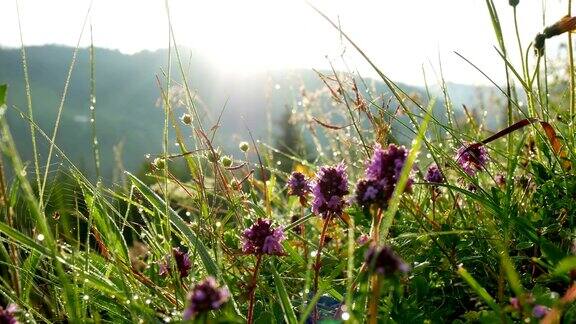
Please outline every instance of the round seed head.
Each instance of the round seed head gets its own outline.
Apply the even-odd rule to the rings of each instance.
[[[249,149],[249,143],[245,141],[239,143],[239,149],[244,152],[247,152]]]
[[[232,164],[232,159],[228,156],[223,156],[221,160],[222,165],[225,167],[230,167]]]
[[[189,114],[186,113],[182,115],[180,119],[181,119],[182,123],[186,125],[190,125],[192,122],[192,116]]]

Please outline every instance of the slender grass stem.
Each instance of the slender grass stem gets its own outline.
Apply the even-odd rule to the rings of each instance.
[[[39,156],[37,147],[36,134],[34,127],[34,121],[32,99],[30,81],[29,77],[26,51],[24,43],[21,22],[18,1],[16,1],[16,6],[17,12],[19,33],[20,37],[21,49],[21,57],[24,79],[25,90],[27,103],[28,114],[31,121],[29,124],[30,129],[29,129],[31,137],[33,158],[34,164],[34,168],[36,180],[37,190],[40,190],[41,186],[40,170],[39,163]],[[42,205],[42,197],[40,194],[39,201],[41,207]]]
[[[328,215],[324,221],[322,230],[319,242],[318,249],[316,256],[316,259],[314,265],[314,271],[313,292],[317,294],[319,283],[319,279],[321,264],[321,253],[325,243],[325,239],[328,227],[330,222],[332,218],[332,215]],[[313,317],[314,323],[317,323],[319,319],[319,315],[317,305],[314,306]]]
[[[259,254],[257,257],[256,265],[253,273],[249,288],[249,304],[247,318],[247,323],[250,324],[254,323],[254,311],[255,293],[257,285],[257,279],[261,265],[262,261],[263,255]]]
[[[574,122],[576,101],[575,76],[574,60],[573,49],[572,33],[568,31],[568,43],[569,63],[570,85],[570,100],[569,119],[568,117],[569,125],[569,132],[571,140],[575,139],[574,138]],[[567,15],[571,17],[572,0],[568,0],[568,10]]]
[[[378,324],[378,308],[380,292],[380,282],[381,280],[379,275],[373,274],[371,277],[372,286],[371,291],[371,298],[369,302],[369,324]]]

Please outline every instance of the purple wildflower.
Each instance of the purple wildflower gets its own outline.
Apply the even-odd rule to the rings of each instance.
[[[312,191],[312,189],[308,179],[306,179],[305,175],[299,172],[292,172],[289,179],[287,184],[288,190],[289,195],[293,195],[297,196],[302,197],[306,195]]]
[[[535,305],[533,309],[532,314],[535,318],[539,319],[543,317],[548,313],[549,309],[548,307],[541,305]]]
[[[341,163],[335,166],[324,166],[318,171],[313,189],[314,199],[312,206],[312,211],[326,219],[331,216],[340,216],[342,213],[346,203],[343,197],[349,193],[346,169],[344,165]]]
[[[173,248],[172,252],[172,256],[174,257],[176,264],[178,270],[181,278],[187,277],[191,268],[191,264],[188,253],[180,251],[180,248]],[[165,260],[160,263],[160,269],[159,273],[161,276],[165,276],[169,273],[170,267],[170,256],[166,256]]]
[[[366,253],[365,257],[365,261],[368,266],[375,272],[380,275],[386,276],[390,276],[398,272],[407,273],[409,270],[409,266],[397,255],[394,252],[390,247],[386,246],[379,248],[375,246],[371,246]]]
[[[427,171],[425,178],[426,181],[430,183],[437,184],[443,183],[445,179],[442,173],[436,164],[431,164],[433,165],[430,165]]]
[[[3,324],[17,324],[18,322],[17,317],[16,319],[15,314],[18,310],[18,308],[16,304],[9,304],[4,310],[4,308],[0,306],[0,323]]]
[[[377,144],[374,150],[373,156],[366,166],[366,178],[369,179],[380,181],[386,180],[389,186],[394,186],[399,179],[408,155],[408,150],[403,146],[397,146],[394,144],[389,144],[388,149],[382,149],[380,145]],[[409,190],[413,181],[412,179],[409,179],[405,189]]]
[[[205,280],[195,286],[189,293],[187,297],[188,305],[183,314],[183,319],[188,320],[193,318],[198,314],[207,312],[211,310],[218,310],[222,305],[228,301],[230,295],[228,289],[224,287],[220,288],[213,277],[207,277]]]
[[[370,241],[370,237],[369,236],[365,234],[361,234],[358,238],[356,242],[357,244],[362,245],[363,245],[369,242]]]
[[[478,171],[482,170],[486,165],[489,159],[487,149],[482,145],[470,145],[463,144],[457,151],[456,158],[457,162],[468,175],[473,176]]]
[[[502,187],[506,185],[506,179],[503,174],[497,174],[495,177],[495,181],[497,185]]]
[[[355,199],[358,204],[363,207],[366,207],[370,205],[379,201],[383,201],[382,193],[383,193],[382,187],[378,181],[374,180],[360,179],[356,186],[356,194]]]
[[[284,255],[284,250],[281,243],[285,238],[282,226],[274,229],[271,225],[271,220],[259,218],[251,227],[245,230],[242,235],[243,237],[243,245],[242,249],[244,253],[259,255],[265,254],[274,255]]]
[[[511,297],[510,300],[510,305],[511,305],[513,309],[518,310],[520,309],[520,304],[518,298],[514,297]]]
[[[357,184],[356,195],[356,200],[359,205],[366,207],[373,203],[377,203],[382,207],[386,206],[394,191],[396,184],[399,179],[408,155],[408,152],[404,146],[397,146],[391,143],[386,149],[382,149],[380,145],[376,144],[372,158],[366,163],[365,179],[361,179]],[[413,181],[411,176],[406,183],[405,190],[410,192]]]

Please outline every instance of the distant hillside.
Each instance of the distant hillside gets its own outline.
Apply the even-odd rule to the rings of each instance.
[[[114,165],[113,146],[123,142],[122,158],[125,169],[134,171],[141,167],[147,153],[155,154],[161,150],[163,112],[158,104],[160,93],[156,80],[156,75],[163,81],[162,70],[167,61],[167,51],[143,52],[132,55],[125,55],[113,50],[96,49],[96,107],[98,136],[101,149],[103,171],[105,178],[110,179]],[[301,86],[312,91],[323,86],[314,71],[286,71],[256,74],[246,77],[241,77],[217,69],[201,56],[194,56],[187,68],[190,72],[189,81],[196,94],[198,103],[214,121],[226,104],[219,132],[220,142],[226,145],[223,149],[234,150],[238,141],[248,138],[244,122],[257,137],[268,140],[268,125],[274,128],[286,105],[294,105],[299,99]],[[89,50],[81,49],[78,54],[63,112],[57,143],[77,165],[89,172],[94,170],[91,152],[91,132],[89,122]],[[36,121],[47,133],[51,134],[73,49],[60,46],[27,47],[28,64],[31,82],[32,98]],[[26,112],[26,103],[20,53],[19,49],[0,49],[0,83],[9,83],[9,103]],[[18,145],[25,159],[31,160],[31,151],[27,125],[12,108],[9,116],[10,124]],[[381,94],[386,92],[384,85],[375,81],[373,85]],[[407,92],[423,93],[422,89],[403,85]],[[458,91],[463,95],[474,88],[461,86]],[[48,147],[45,140],[40,140],[41,151],[45,152]],[[174,68],[173,75],[179,73]]]

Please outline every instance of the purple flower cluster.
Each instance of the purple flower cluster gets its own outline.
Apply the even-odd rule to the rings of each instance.
[[[476,172],[484,169],[489,159],[487,149],[482,145],[468,145],[464,144],[458,149],[455,157],[457,162],[466,173],[471,176],[475,175]]]
[[[189,320],[195,317],[199,314],[207,312],[211,310],[218,310],[222,305],[228,301],[230,295],[228,289],[224,287],[220,288],[213,277],[207,277],[205,280],[195,286],[189,293],[187,297],[188,305],[183,314],[183,320]]]
[[[299,172],[292,172],[289,179],[287,184],[288,188],[288,194],[297,196],[302,197],[306,195],[312,191],[312,189],[308,179],[306,179],[305,175]]]
[[[445,179],[442,173],[436,164],[431,164],[433,165],[430,165],[425,176],[425,180],[430,183],[434,184],[438,184],[443,183]]]
[[[498,186],[504,187],[506,184],[506,179],[504,175],[502,174],[497,174],[495,177],[495,181]]]
[[[244,253],[258,255],[266,254],[273,255],[284,255],[284,250],[281,243],[285,238],[282,226],[274,229],[271,225],[271,220],[259,218],[251,227],[245,230],[242,235],[243,237],[243,245],[242,249]]]
[[[549,308],[545,306],[536,304],[533,309],[532,314],[535,318],[540,319],[547,315],[548,311],[549,313]]]
[[[391,143],[386,149],[382,149],[380,145],[376,145],[372,158],[367,162],[364,179],[358,181],[356,191],[356,200],[359,205],[366,207],[372,204],[377,203],[382,207],[386,206],[394,191],[396,184],[399,179],[408,155],[408,152],[404,146],[397,146]],[[409,178],[406,184],[405,191],[410,191],[413,179]]]
[[[173,248],[172,253],[172,257],[174,257],[175,262],[181,278],[187,277],[191,268],[191,264],[188,253],[180,251],[180,248]],[[169,273],[170,267],[170,256],[166,256],[165,260],[160,263],[160,269],[159,273],[161,276],[165,276]]]
[[[17,305],[13,304],[9,304],[6,308],[6,309],[0,306],[0,323],[3,324],[16,324],[19,322],[18,321],[15,315],[18,310],[18,309]]]
[[[385,277],[390,276],[398,272],[407,273],[409,270],[409,266],[397,255],[394,252],[390,247],[386,246],[379,248],[375,246],[371,246],[366,253],[365,258],[365,262],[372,271],[376,273]]]
[[[335,166],[324,166],[316,173],[316,180],[313,187],[314,201],[313,199],[312,209],[315,214],[320,215],[325,219],[331,217],[341,215],[346,204],[346,203],[343,197],[349,193],[348,186],[348,180],[345,166],[341,163]]]

